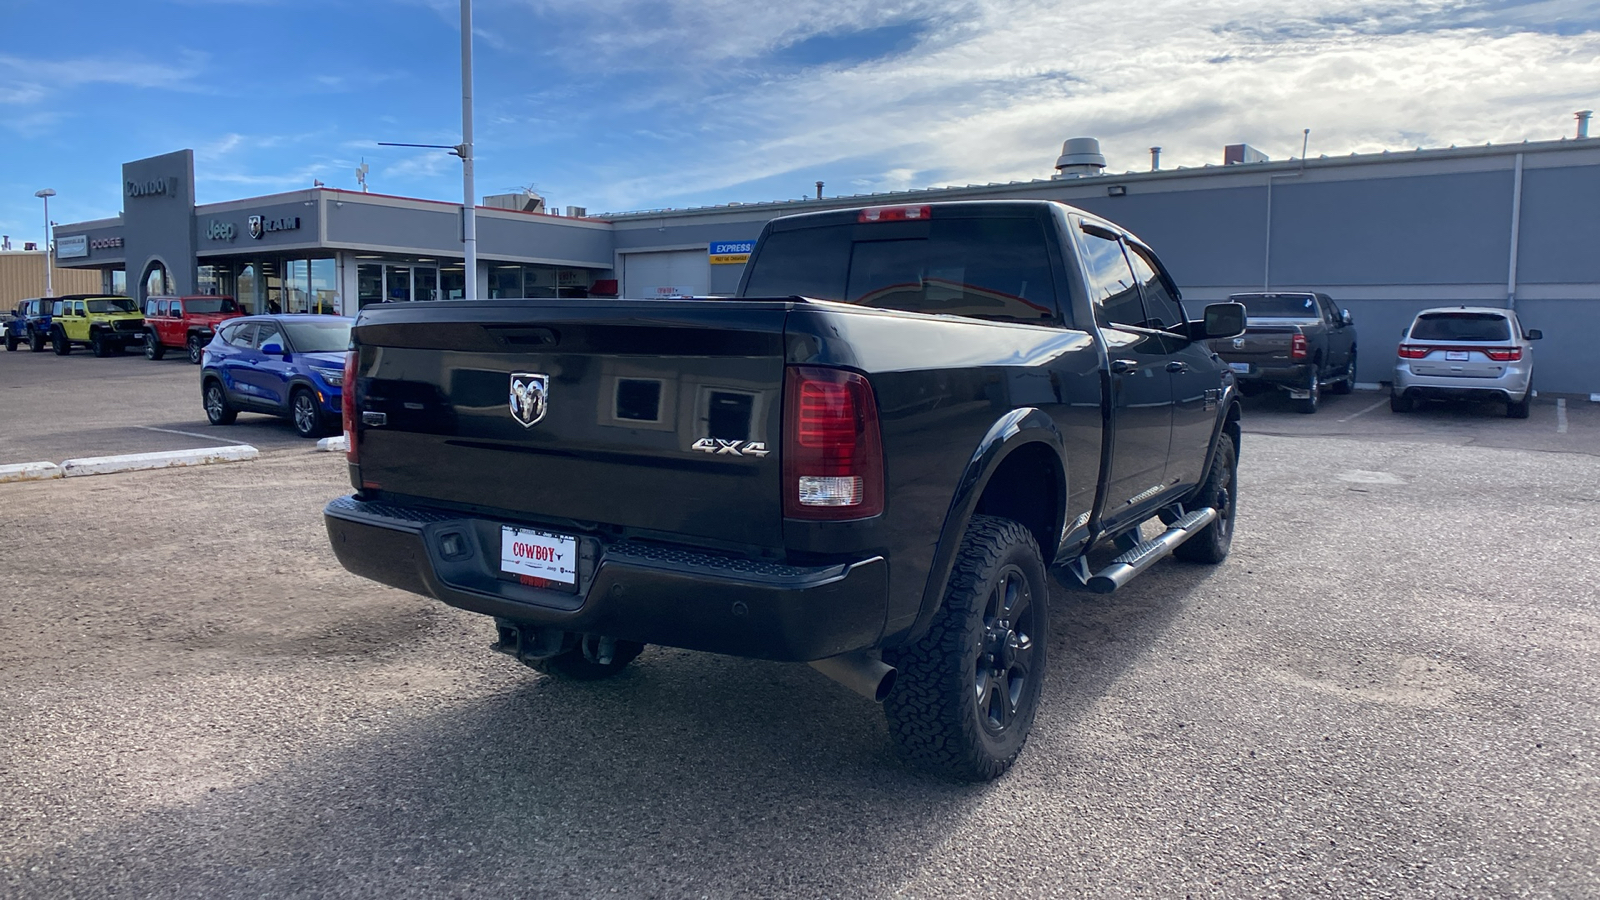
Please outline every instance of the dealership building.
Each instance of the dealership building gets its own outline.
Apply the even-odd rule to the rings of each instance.
[[[123,213],[117,218],[56,226],[58,265],[100,271],[102,289],[141,298],[159,293],[232,294],[250,311],[354,313],[369,302],[460,299],[470,276],[484,298],[723,295],[735,292],[751,242],[774,216],[846,206],[1007,199],[1058,199],[1120,223],[1156,247],[1187,298],[1206,302],[1249,290],[1318,290],[1354,315],[1361,347],[1359,381],[1387,381],[1399,333],[1418,309],[1444,305],[1513,306],[1526,327],[1542,329],[1535,380],[1542,393],[1600,394],[1592,337],[1600,330],[1600,140],[1578,139],[1272,161],[1239,144],[1225,149],[1217,165],[1162,170],[1151,160],[1147,171],[1111,173],[1093,140],[1069,140],[1054,164],[1042,153],[1039,180],[879,194],[606,214],[553,215],[535,204],[492,198],[476,210],[477,272],[464,271],[461,205],[322,188],[196,206],[192,150],[125,163],[122,170]]]

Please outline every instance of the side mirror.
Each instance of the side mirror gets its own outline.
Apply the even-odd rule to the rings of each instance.
[[[1348,309],[1342,309],[1340,313],[1340,319],[1342,323],[1347,326],[1353,324],[1353,319]]]
[[[1526,338],[1533,341],[1542,340],[1542,331],[1538,329],[1531,329],[1526,332]]]
[[[270,355],[283,355],[284,351],[283,345],[279,342],[273,341],[264,345],[259,349],[262,353]]]
[[[1208,304],[1204,309],[1204,317],[1202,321],[1188,323],[1190,340],[1204,340],[1234,337],[1244,332],[1246,325],[1246,309],[1242,303],[1232,302]]]

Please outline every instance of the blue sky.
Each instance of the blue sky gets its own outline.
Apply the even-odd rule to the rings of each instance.
[[[1224,144],[1247,141],[1277,159],[1299,154],[1302,128],[1311,128],[1311,155],[1571,136],[1574,110],[1600,107],[1600,4],[1594,0],[1515,3],[1472,0],[1141,0],[948,0],[790,0],[782,4],[702,0],[479,0],[475,3],[478,194],[532,187],[558,206],[581,205],[594,212],[806,197],[821,179],[828,195],[1046,177],[1066,137],[1098,136],[1114,171],[1147,169],[1150,145],[1161,145],[1164,168],[1220,162]],[[459,201],[460,162],[443,152],[378,147],[378,140],[454,144],[460,139],[458,6],[452,1],[150,0],[55,2],[0,0],[0,229],[18,241],[39,239],[44,227],[35,189],[54,187],[51,218],[64,222],[117,215],[122,161],[193,147],[200,203],[325,184],[356,189],[354,168],[365,159],[375,192]]]

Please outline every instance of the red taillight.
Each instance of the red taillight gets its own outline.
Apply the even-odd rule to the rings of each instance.
[[[356,403],[355,399],[356,387],[357,352],[353,350],[346,352],[343,381],[341,389],[343,429],[346,440],[346,457],[348,462],[353,464],[358,462],[357,430],[355,413]]]
[[[1305,334],[1293,334],[1291,341],[1291,358],[1297,360],[1306,358],[1308,354],[1308,343]]]
[[[1413,359],[1419,359],[1426,358],[1433,348],[1425,346],[1417,345],[1400,344],[1398,348],[1398,355],[1400,358]]]
[[[833,520],[866,518],[882,513],[884,503],[883,456],[877,408],[872,388],[864,377],[853,372],[817,367],[788,367],[785,378],[785,437],[782,463],[784,516],[795,518]]]
[[[1483,350],[1490,360],[1503,362],[1518,361],[1522,358],[1522,352],[1520,347],[1513,347],[1509,348],[1493,348]]]
[[[917,221],[926,220],[931,217],[931,207],[927,205],[907,206],[879,207],[862,209],[858,215],[858,223],[871,223],[901,221]]]

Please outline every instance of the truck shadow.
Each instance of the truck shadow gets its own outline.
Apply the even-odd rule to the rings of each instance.
[[[198,801],[162,805],[30,859],[13,857],[11,889],[27,896],[60,896],[75,888],[66,870],[99,871],[119,890],[135,896],[462,895],[561,896],[882,896],[939,866],[946,843],[976,817],[1039,801],[1041,780],[1053,792],[1097,777],[1094,760],[1077,748],[1074,726],[1124,671],[1146,655],[1212,570],[1168,562],[1112,597],[1053,591],[1052,672],[1034,736],[1013,774],[991,785],[957,785],[914,774],[894,760],[880,709],[803,667],[651,648],[630,671],[605,684],[560,683],[532,674],[507,682],[497,657],[421,715],[358,714],[334,729],[338,744],[307,753],[251,782],[205,793]]]

